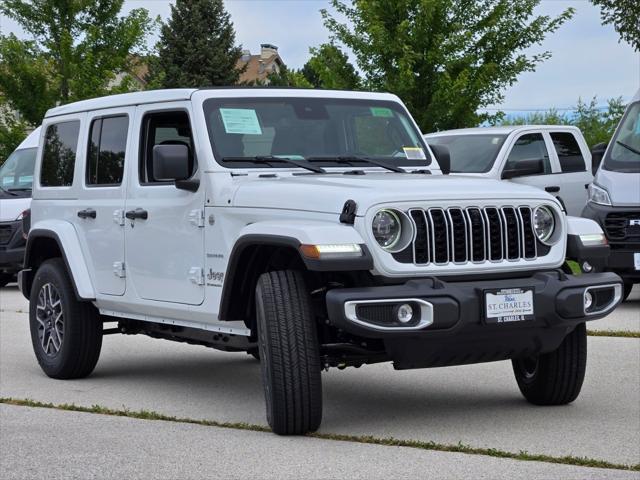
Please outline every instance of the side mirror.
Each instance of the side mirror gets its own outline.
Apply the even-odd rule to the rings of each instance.
[[[544,173],[544,163],[543,159],[526,159],[515,162],[512,168],[503,170],[501,179],[510,179],[518,177],[536,175]]]
[[[599,167],[605,152],[609,143],[599,143],[593,146],[591,150],[592,160],[592,171],[593,175],[595,175]]]
[[[167,144],[165,145],[157,145],[153,147],[153,175],[156,180],[161,181],[178,181],[187,179],[190,175],[189,156],[189,149],[186,145],[176,144]]]
[[[450,152],[448,147],[444,145],[434,144],[428,144],[433,153],[438,163],[443,174],[447,175],[450,173],[451,169]]]

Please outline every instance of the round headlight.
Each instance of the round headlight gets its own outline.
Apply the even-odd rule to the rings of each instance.
[[[539,206],[534,211],[534,217],[533,221],[534,225],[534,230],[537,237],[541,242],[546,244],[552,236],[555,230],[555,218],[553,213],[547,206]]]
[[[401,221],[397,213],[392,210],[384,209],[377,212],[374,217],[372,223],[372,230],[374,237],[378,243],[383,249],[388,250],[392,249],[398,242],[401,236]]]

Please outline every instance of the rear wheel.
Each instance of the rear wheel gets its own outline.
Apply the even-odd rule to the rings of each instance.
[[[268,422],[274,433],[284,435],[298,435],[317,430],[321,422],[322,412],[322,401],[320,356],[315,323],[306,287],[301,273],[296,271],[277,271],[263,274],[259,279],[256,290],[256,307],[259,348]]]
[[[78,301],[62,259],[56,258],[45,261],[37,270],[31,290],[29,315],[32,344],[38,362],[44,372],[50,377],[60,379],[81,378],[91,374],[98,360],[102,343],[102,325],[95,309],[90,303]]]
[[[584,323],[577,326],[570,334],[566,336],[559,348],[552,352],[534,357],[530,357],[513,360],[513,369],[520,390],[523,395],[530,403],[538,405],[558,405],[567,404],[575,400],[579,395],[583,382],[586,368],[587,346],[586,328]]]

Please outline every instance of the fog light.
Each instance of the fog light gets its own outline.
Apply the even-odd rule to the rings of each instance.
[[[408,304],[400,304],[396,309],[396,314],[397,320],[401,323],[405,324],[411,321],[413,317],[413,308]]]
[[[583,272],[587,273],[591,273],[589,272],[593,271],[593,267],[590,263],[585,261],[584,263],[583,261],[582,268]]]
[[[591,293],[592,292],[586,291],[584,294],[584,307],[585,311],[589,310],[593,304],[593,297]]]

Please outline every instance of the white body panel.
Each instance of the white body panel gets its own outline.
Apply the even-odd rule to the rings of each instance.
[[[550,173],[513,178],[509,181],[552,191],[554,196],[559,197],[564,205],[568,215],[579,216],[585,206],[588,194],[587,187],[593,180],[593,176],[591,172],[591,154],[582,133],[577,127],[556,125],[528,125],[523,126],[491,127],[473,128],[445,131],[424,135],[426,142],[431,138],[442,136],[485,134],[493,134],[508,135],[497,155],[492,167],[488,172],[479,174],[465,174],[477,177],[490,178],[500,180],[508,158],[516,142],[521,136],[534,133],[540,133],[544,138],[545,144],[551,169]],[[558,156],[550,135],[553,132],[564,132],[571,133],[577,141],[585,161],[585,170],[578,172],[562,172]]]
[[[49,229],[59,233],[83,298],[95,298],[95,304],[106,314],[244,335],[250,334],[242,322],[223,322],[218,319],[223,287],[232,249],[239,238],[248,235],[271,235],[295,238],[301,243],[316,244],[365,243],[373,256],[374,266],[372,273],[389,277],[410,277],[556,268],[564,262],[567,225],[558,200],[543,191],[513,183],[473,178],[442,176],[434,161],[431,175],[392,173],[380,168],[364,168],[366,175],[342,175],[346,168],[328,168],[330,174],[310,175],[298,168],[274,168],[267,171],[276,178],[264,178],[265,169],[228,169],[215,162],[201,104],[210,97],[272,96],[367,98],[400,101],[390,94],[287,90],[190,90],[145,92],[86,101],[57,108],[49,112],[43,126],[69,119],[80,119],[81,127],[73,187],[42,188],[38,183],[39,166],[36,173],[32,230]],[[534,206],[547,204],[556,212],[561,239],[546,256],[531,260],[422,266],[397,261],[378,246],[371,232],[371,219],[379,208],[390,207]],[[137,172],[141,123],[145,111],[179,109],[189,112],[198,167],[199,188],[195,193],[177,189],[172,185],[142,185]],[[87,134],[91,118],[107,112],[113,114],[126,112],[130,117],[124,179],[120,187],[96,189],[84,186]],[[126,220],[122,227],[112,220],[114,211],[141,208],[148,212],[147,220]],[[354,226],[340,223],[339,216],[345,202],[350,199],[358,204]],[[98,221],[78,219],[77,212],[86,208],[96,209]],[[116,277],[111,264],[124,260],[126,276]],[[194,278],[193,269],[202,269],[203,283]],[[204,221],[198,225],[201,210]]]

